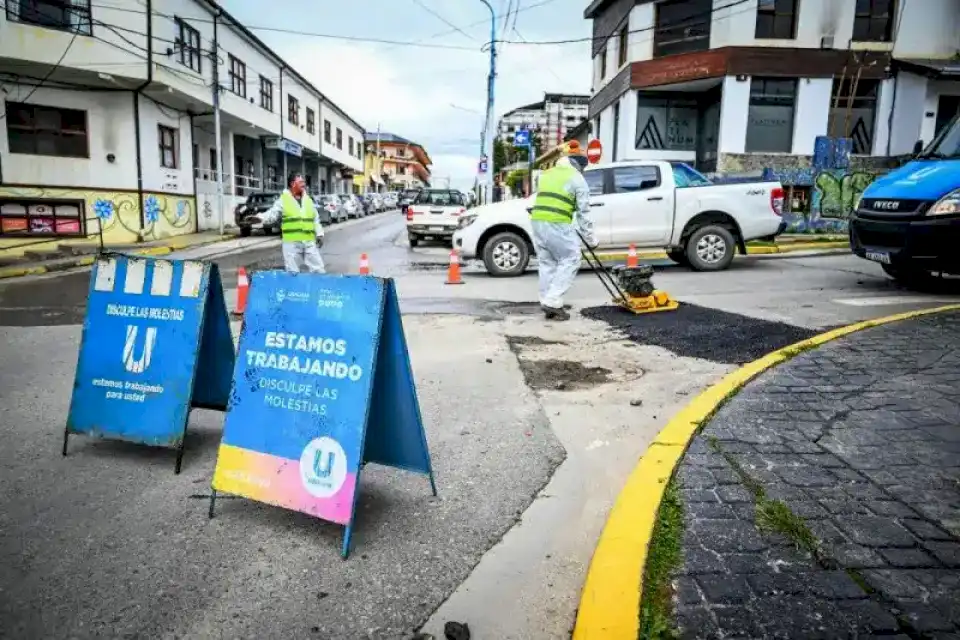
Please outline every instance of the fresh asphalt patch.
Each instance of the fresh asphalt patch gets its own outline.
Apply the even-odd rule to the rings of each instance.
[[[661,347],[683,357],[697,358],[723,364],[743,364],[759,358],[772,351],[811,337],[820,332],[784,323],[769,321],[686,303],[682,303],[677,310],[643,314],[633,314],[613,305],[587,308],[580,311],[584,317],[604,322],[635,343]]]

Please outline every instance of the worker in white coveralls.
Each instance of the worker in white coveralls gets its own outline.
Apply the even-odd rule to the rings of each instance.
[[[325,273],[325,267],[320,252],[323,242],[324,233],[316,206],[305,190],[305,182],[301,174],[293,173],[288,177],[288,188],[284,190],[268,211],[255,216],[266,225],[274,225],[279,219],[281,223],[282,249],[284,267],[287,272],[299,273],[304,265],[309,273]]]
[[[581,235],[590,248],[595,248],[598,244],[590,217],[590,191],[582,172],[587,164],[587,157],[578,154],[560,157],[555,165],[540,176],[534,204],[530,211],[534,243],[539,264],[539,302],[547,320],[565,321],[570,317],[563,303],[563,297],[572,285],[581,264]]]

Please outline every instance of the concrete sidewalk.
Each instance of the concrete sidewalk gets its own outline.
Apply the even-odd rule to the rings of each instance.
[[[0,266],[0,279],[19,277],[67,270],[92,265],[99,249],[99,244],[95,241],[76,243],[63,243],[57,247],[57,253],[46,252],[33,254],[18,245],[14,246],[0,247],[0,265],[5,261],[5,266]],[[131,254],[150,256],[157,256],[232,239],[233,235],[221,235],[216,232],[203,232],[170,237],[138,244],[106,245],[103,251],[113,251]],[[49,255],[57,257],[44,258],[40,255]]]
[[[863,330],[801,354],[752,381],[724,405],[693,440],[664,501],[648,559],[641,627],[654,628],[666,596],[674,595],[675,624],[684,638],[749,637],[957,637],[960,627],[960,311],[951,311]],[[652,571],[666,577],[662,551],[671,547],[671,537],[680,542],[678,567],[659,584],[648,584]],[[680,526],[668,533],[664,518],[672,509]]]

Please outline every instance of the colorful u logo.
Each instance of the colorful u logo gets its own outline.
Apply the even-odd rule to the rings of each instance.
[[[319,450],[315,453],[314,464],[314,473],[319,478],[325,478],[329,477],[332,471],[334,463],[335,455],[332,451],[326,452]]]
[[[150,365],[156,340],[157,329],[154,327],[146,327],[144,342],[139,358],[135,357],[136,346],[138,331],[138,327],[134,325],[127,325],[126,338],[123,353],[123,359],[125,368],[128,372],[135,373],[141,373],[147,369]]]

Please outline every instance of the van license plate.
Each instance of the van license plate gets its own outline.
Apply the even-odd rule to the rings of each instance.
[[[441,232],[445,230],[445,228],[441,226],[432,226],[434,227],[430,227],[430,231],[436,231]]]
[[[867,252],[865,255],[867,259],[876,262],[884,264],[890,264],[891,262],[890,254],[885,252]]]

